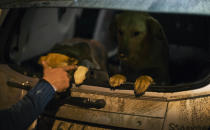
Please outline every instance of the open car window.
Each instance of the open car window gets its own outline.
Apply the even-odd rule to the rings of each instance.
[[[10,36],[9,42],[8,40],[6,53],[9,55],[7,59],[11,64],[12,67],[21,73],[33,77],[40,77],[42,71],[41,66],[37,63],[40,57],[49,53],[56,44],[63,44],[65,41],[75,37],[90,39],[94,39],[100,42],[104,46],[107,51],[107,66],[119,65],[119,61],[116,59],[118,46],[116,42],[112,42],[109,35],[110,31],[110,26],[115,15],[120,13],[123,11],[113,10],[87,9],[61,8],[40,8],[34,9],[26,8],[19,10],[20,14],[16,13],[18,22],[16,22],[14,30]],[[208,33],[210,20],[208,16],[189,15],[157,13],[150,13],[150,15],[157,19],[163,27],[168,40],[169,54],[169,70],[171,83],[163,85],[154,85],[149,88],[148,91],[153,92],[177,92],[201,88],[209,83],[209,42]],[[107,79],[100,82],[97,78],[92,80],[91,78],[84,82],[86,84],[110,88],[109,84]],[[129,81],[117,89],[122,90],[133,90],[134,81]],[[115,73],[107,69],[106,71],[110,75]],[[16,10],[11,10],[11,14],[15,12]],[[94,71],[93,73],[97,75],[99,73]]]

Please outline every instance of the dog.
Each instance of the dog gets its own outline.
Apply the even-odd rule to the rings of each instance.
[[[144,94],[148,87],[153,84],[161,84],[169,82],[168,65],[168,46],[167,39],[164,32],[162,27],[158,21],[147,13],[139,12],[131,12],[127,11],[129,12],[125,12],[117,14],[111,25],[112,34],[116,35],[116,39],[118,44],[118,54],[120,62],[120,67],[121,69],[120,74],[116,74],[109,78],[109,83],[111,87],[115,87],[119,86],[124,83],[128,80],[131,81],[136,78],[134,85],[134,91],[136,96]]]
[[[44,61],[51,67],[53,68],[58,67],[64,67],[70,65],[76,65],[78,66],[76,70],[77,71],[73,71],[69,72],[69,75],[70,79],[74,77],[75,84],[79,85],[82,84],[89,74],[87,75],[88,71],[91,70],[100,70],[106,72],[107,68],[106,67],[107,56],[106,55],[106,51],[101,43],[94,40],[87,39],[81,38],[74,38],[72,39],[63,41],[62,43],[56,44],[46,56],[41,56],[39,59],[38,63],[40,64]],[[91,71],[93,74],[90,75],[93,77],[98,77],[97,80],[103,80],[107,79],[108,81],[108,74],[104,73],[99,77],[96,75],[99,73],[94,73]]]

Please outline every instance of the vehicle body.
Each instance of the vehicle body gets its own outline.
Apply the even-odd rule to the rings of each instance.
[[[169,41],[178,42],[182,41],[186,42],[181,48],[172,46],[170,52],[173,53],[178,50],[182,53],[183,51],[197,49],[188,53],[193,60],[191,64],[187,61],[179,63],[186,63],[184,70],[172,70],[172,73],[179,72],[176,76],[183,75],[178,78],[179,82],[175,82],[171,85],[167,86],[152,86],[142,97],[135,97],[134,93],[132,89],[117,89],[113,90],[102,85],[98,85],[84,84],[79,87],[73,85],[71,89],[71,94],[66,97],[66,99],[60,99],[66,102],[60,104],[55,108],[49,107],[38,121],[40,128],[57,129],[119,129],[124,128],[128,129],[161,130],[175,130],[186,129],[205,130],[210,129],[210,73],[209,65],[210,57],[207,56],[210,54],[210,33],[208,32],[210,29],[209,7],[210,3],[205,1],[200,2],[187,0],[174,2],[149,0],[148,1],[140,0],[134,0],[129,4],[123,0],[114,1],[98,0],[52,1],[23,1],[19,0],[18,1],[4,1],[0,2],[0,8],[4,8],[3,11],[4,17],[0,17],[0,23],[1,31],[0,36],[2,42],[0,46],[1,53],[0,78],[0,105],[1,109],[6,108],[20,100],[27,91],[24,89],[29,89],[35,85],[39,79],[20,72],[10,63],[21,64],[24,60],[29,59],[38,54],[35,50],[32,56],[26,54],[34,49],[39,51],[40,54],[50,49],[50,43],[54,40],[55,43],[67,38],[71,38],[75,36],[72,28],[76,28],[75,24],[77,16],[82,14],[82,8],[125,10],[144,11],[152,13],[160,22],[166,31],[166,35],[171,32],[168,36]],[[67,8],[64,12],[75,12],[64,17],[71,23],[59,24],[49,23],[49,26],[43,25],[48,23],[48,18],[54,19],[53,15],[46,18],[44,22],[39,24],[44,26],[42,27],[39,26],[37,18],[42,19],[48,14],[56,13],[60,8],[57,7],[80,7],[71,9]],[[91,29],[93,34],[92,38],[100,41],[106,39],[97,33],[104,29],[103,26],[107,24],[103,22],[105,16],[112,18],[114,13],[109,10],[97,10],[98,15],[95,29]],[[12,41],[15,30],[19,30],[22,40],[18,45],[21,51],[10,54],[11,46],[7,46]],[[202,62],[204,57],[205,64],[194,66],[198,71],[194,73],[184,74],[194,69],[193,67],[188,70],[186,66],[197,62]],[[189,60],[188,56],[181,56],[172,54],[172,63],[185,60]],[[35,41],[36,38],[35,33],[47,34],[39,39],[49,36],[45,40]],[[28,40],[23,30],[31,30],[30,37]],[[181,28],[180,34],[175,35],[178,31],[171,29]],[[105,104],[97,104],[97,100],[103,100]],[[45,49],[40,49],[44,42],[47,44]],[[28,47],[28,52],[21,50],[25,47]],[[50,122],[51,127],[47,126],[46,120]],[[41,7],[43,8],[31,9],[28,7]],[[188,35],[181,37],[183,33],[190,33]],[[182,79],[185,75],[192,78]],[[194,44],[194,41],[206,44]],[[166,24],[170,21],[164,19],[170,19],[172,24]],[[193,76],[199,73],[197,79]],[[61,28],[66,27],[65,33]],[[45,7],[56,7],[51,9]],[[20,10],[19,7],[26,7]],[[107,50],[111,50],[108,45]],[[13,58],[12,62],[8,60]],[[56,26],[51,30],[48,29]],[[49,30],[47,31],[38,31],[41,30]],[[185,50],[186,46],[190,47]],[[24,11],[24,15],[20,14]],[[1,22],[2,20],[7,22]],[[17,21],[23,21],[18,23]]]

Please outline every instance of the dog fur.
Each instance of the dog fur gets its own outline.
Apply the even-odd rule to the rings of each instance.
[[[115,75],[110,78],[109,82],[112,87],[116,87],[126,82],[126,80],[132,81],[136,78],[134,87],[135,93],[138,95],[144,93],[149,86],[154,83],[158,84],[167,83],[169,82],[168,67],[168,45],[166,37],[162,27],[161,26],[158,21],[148,14],[140,12],[122,12],[124,13],[117,14],[111,28],[112,30],[112,34],[116,35],[118,46],[118,53],[121,65],[120,64],[121,69],[120,74]]]

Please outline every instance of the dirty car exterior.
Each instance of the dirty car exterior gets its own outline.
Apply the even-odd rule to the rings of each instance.
[[[195,129],[210,129],[210,74],[202,80],[206,83],[200,88],[176,92],[157,92],[151,91],[147,92],[142,96],[138,98],[135,97],[132,90],[117,90],[113,91],[108,88],[99,87],[87,85],[83,85],[79,88],[75,87],[72,88],[71,97],[77,97],[86,98],[91,101],[91,100],[104,99],[106,103],[105,107],[101,108],[86,108],[72,105],[67,103],[61,106],[56,112],[49,110],[45,112],[46,115],[51,116],[55,116],[57,120],[55,122],[52,129],[58,129],[62,127],[67,128],[75,128],[70,122],[79,121],[82,123],[80,124],[75,123],[74,125],[78,125],[75,129],[79,127],[84,128],[86,127],[90,129],[94,128],[87,125],[80,125],[87,123],[120,128],[126,128],[150,130],[154,129],[161,130]],[[32,7],[67,7],[96,8],[117,9],[141,11],[169,13],[182,13],[204,15],[210,15],[210,2],[206,1],[186,0],[180,1],[158,0],[135,0],[131,1],[123,0],[96,0],[54,1],[49,1],[9,0],[5,0],[0,2],[0,8]],[[0,76],[1,92],[3,90],[8,93],[1,93],[1,100],[0,108],[5,108],[21,99],[26,92],[25,90],[11,87],[8,83],[10,81],[18,83],[24,87],[25,84],[29,84],[29,86],[33,86],[37,83],[38,79],[25,76],[15,71],[5,64],[0,64]],[[10,95],[11,92],[18,94],[16,95]]]
[[[166,130],[171,129],[190,128],[195,129],[193,128],[209,129],[209,113],[210,99],[209,95],[210,91],[210,86],[208,85],[200,89],[195,89],[195,90],[172,93],[167,93],[147,92],[143,97],[137,98],[133,95],[133,91],[129,90],[119,90],[111,91],[111,89],[92,86],[83,85],[79,88],[73,86],[71,96],[76,97],[86,98],[90,100],[95,100],[104,99],[106,103],[105,107],[100,109],[96,108],[86,108],[72,105],[67,103],[63,105],[57,110],[50,109],[45,112],[46,115],[54,115],[56,120],[53,126],[55,128],[65,127],[70,127],[71,122],[72,121],[78,121],[106,126],[110,126],[123,128],[142,129],[150,130],[153,129],[162,129]],[[29,85],[33,86],[37,83],[38,79],[28,77],[16,72],[6,65],[1,65],[1,83],[2,89],[8,93],[1,94],[1,108],[5,108],[13,104],[23,97],[22,96],[27,92],[18,88],[14,88],[8,85],[8,81],[12,81],[20,84],[21,85],[25,84],[29,83]],[[69,118],[70,122],[66,122]],[[65,120],[58,120],[63,119]]]

